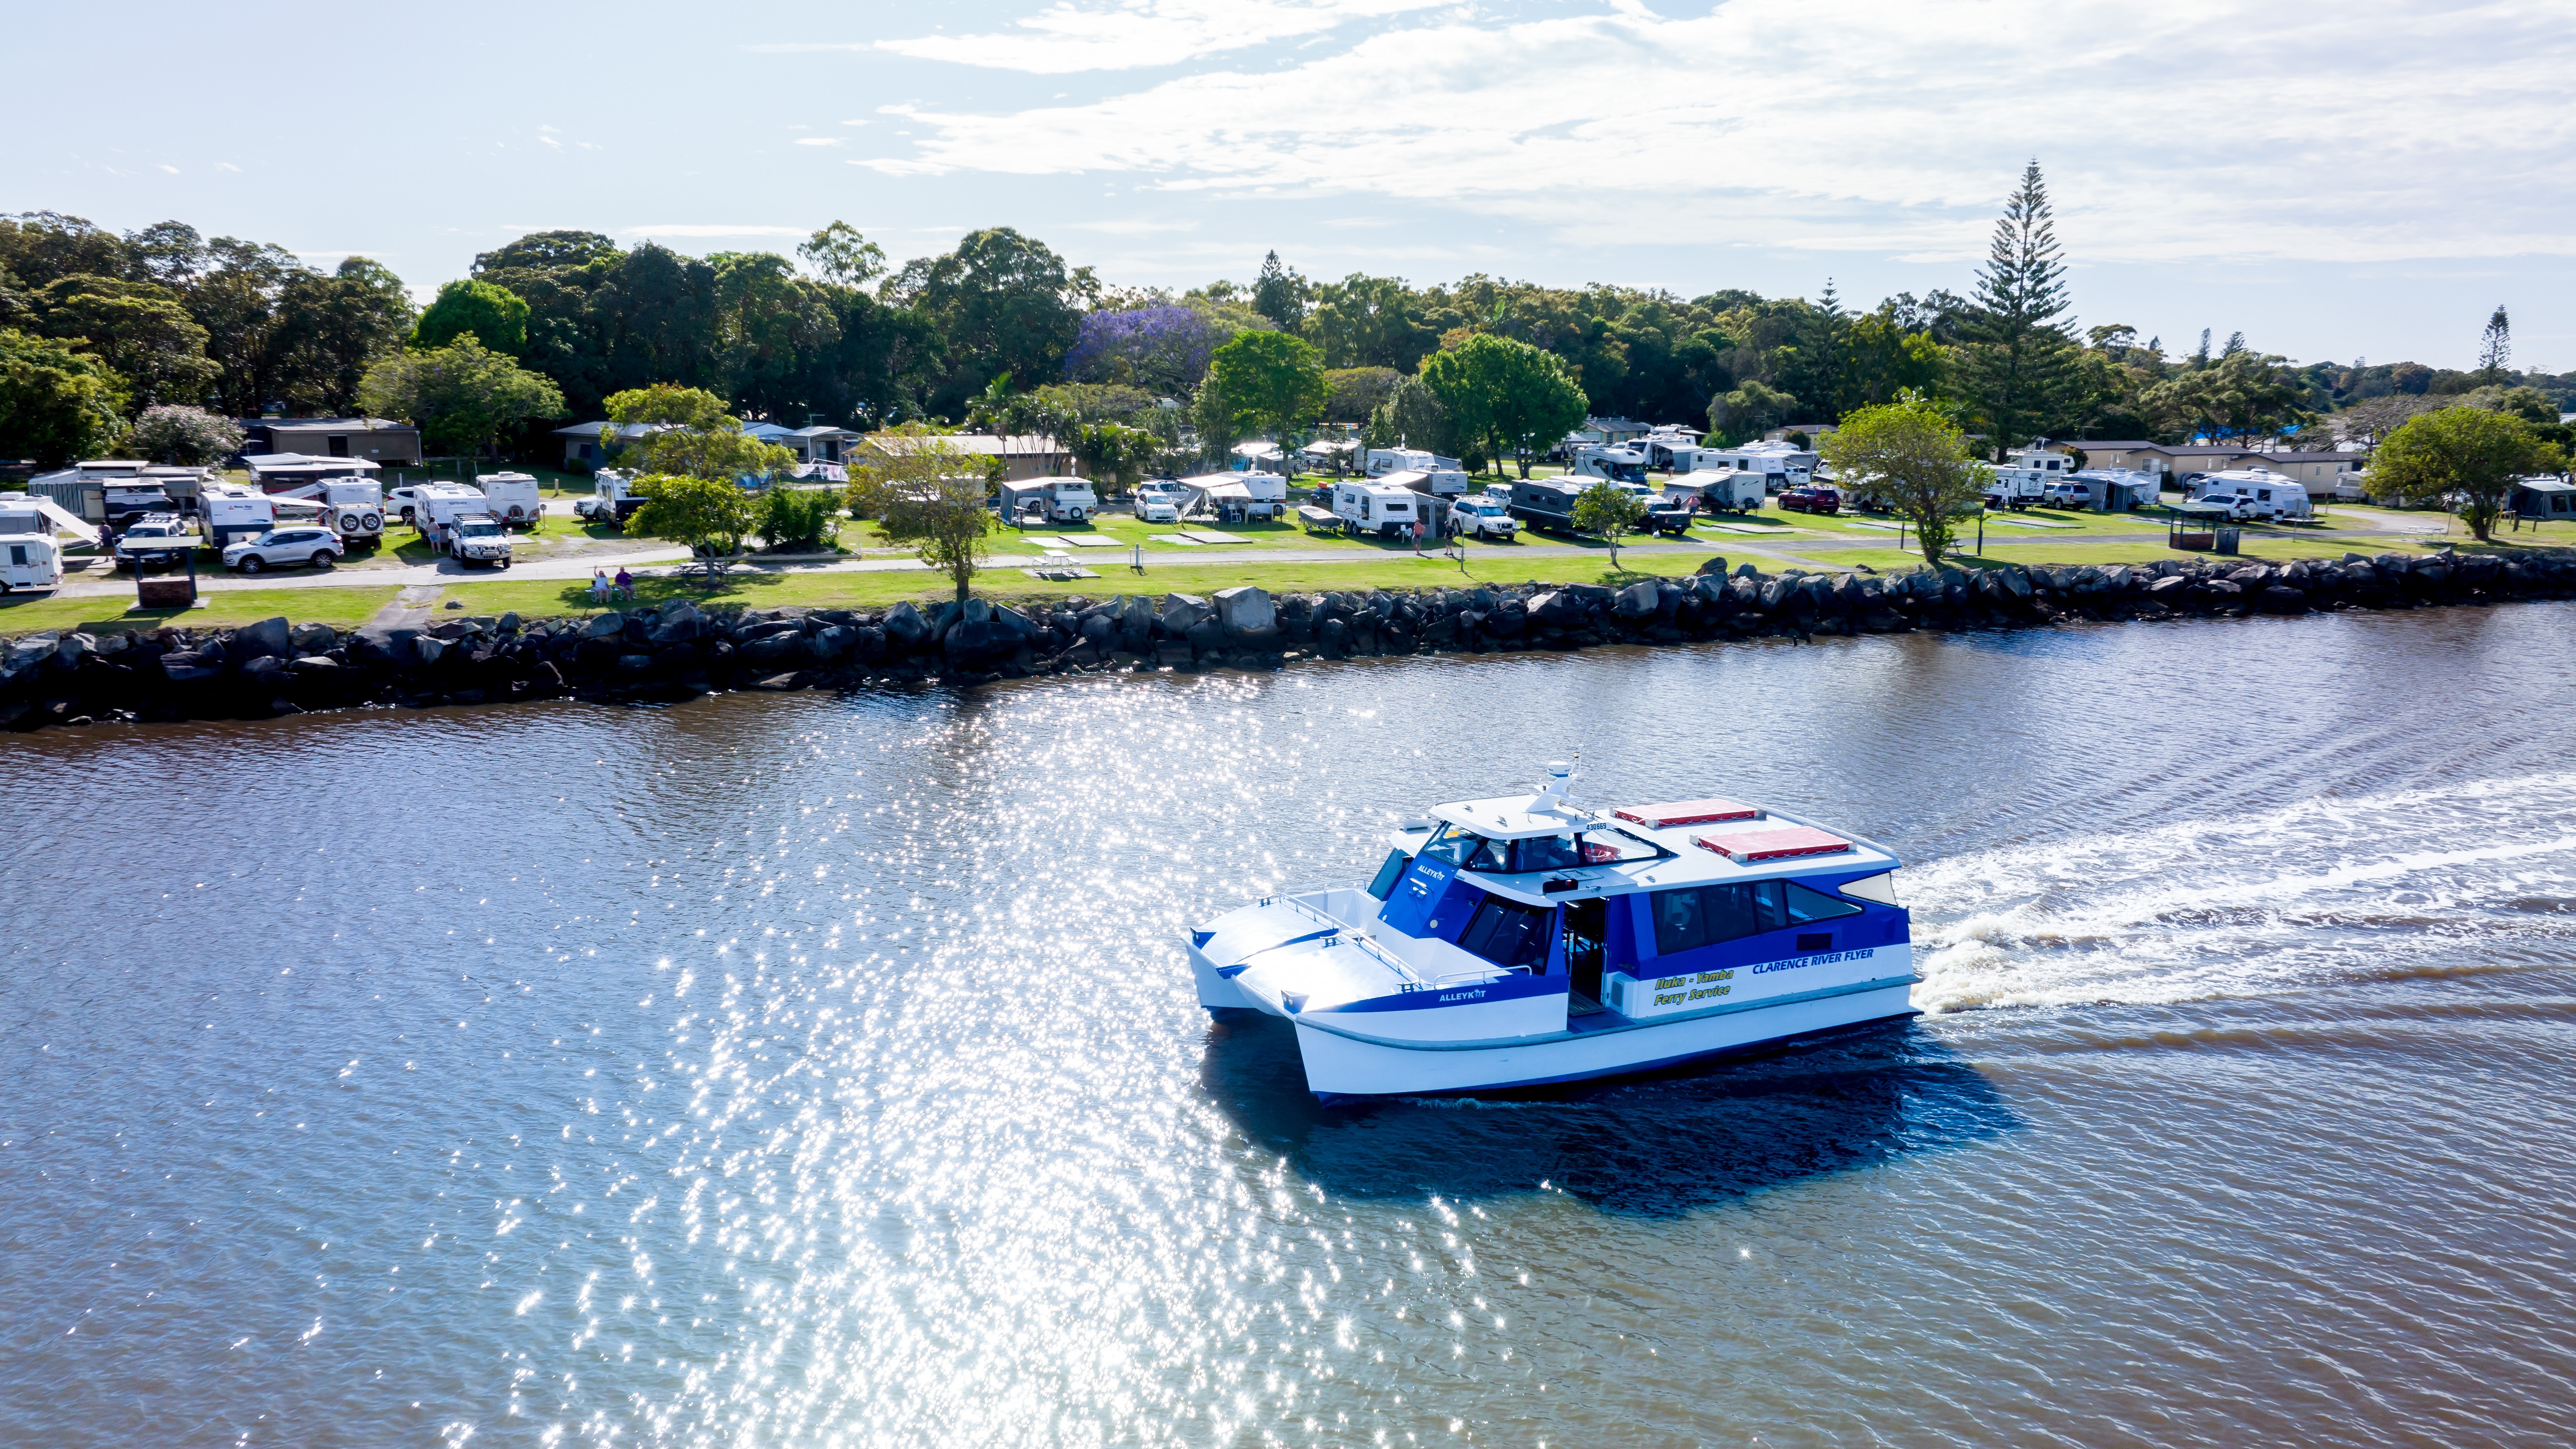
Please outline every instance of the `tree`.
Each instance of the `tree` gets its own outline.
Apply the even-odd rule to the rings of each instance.
[[[1459,425],[1483,438],[1494,461],[1517,456],[1522,477],[1529,477],[1532,456],[1556,444],[1585,418],[1589,401],[1561,358],[1523,342],[1489,334],[1478,334],[1425,360],[1421,375]]]
[[[2374,486],[2418,505],[2440,505],[2456,510],[2481,542],[2488,541],[2518,478],[2565,467],[2565,456],[2520,417],[2470,406],[2454,406],[2413,418],[2384,440],[2376,451],[2370,471]]]
[[[1618,547],[1621,536],[1634,531],[1647,515],[1647,505],[1638,495],[1603,479],[1585,489],[1574,502],[1573,519],[1576,527],[1603,537],[1609,545],[1612,569],[1618,569]]]
[[[2068,309],[2066,267],[2053,231],[2053,214],[2037,162],[2033,159],[1995,227],[1988,260],[1976,277],[1973,308],[1965,328],[1961,364],[1963,390],[1983,416],[1996,447],[2009,450],[2056,426],[2071,392],[2074,344],[2061,319]]]
[[[1390,449],[1399,445],[1400,435],[1395,418],[1392,398],[1371,412],[1362,436],[1363,447],[1367,449]]]
[[[1907,393],[1894,403],[1858,409],[1844,416],[1836,432],[1820,440],[1819,453],[1840,478],[1887,501],[1894,511],[1914,524],[1927,565],[1937,566],[1948,552],[1956,517],[1980,503],[1990,476],[1989,470],[1969,458],[1965,435],[1938,407],[1917,393]]]
[[[1209,384],[1235,416],[1239,427],[1268,432],[1278,445],[1287,465],[1291,467],[1300,434],[1319,418],[1329,394],[1318,350],[1300,339],[1283,332],[1259,331],[1243,333],[1217,351],[1212,360]]]
[[[1155,434],[1144,429],[1113,422],[1079,423],[1070,429],[1066,440],[1086,478],[1121,493],[1132,488],[1142,479],[1145,466],[1156,453],[1159,441]]]
[[[1436,391],[1419,374],[1402,380],[1389,404],[1390,419],[1403,446],[1461,460],[1469,471],[1481,471],[1485,460],[1478,438],[1462,429]]]
[[[2493,385],[2501,383],[2512,354],[2509,317],[2505,306],[2500,303],[2494,310],[2483,331],[2479,354],[2479,377],[2482,384]]]
[[[204,354],[209,335],[189,314],[176,295],[159,284],[79,274],[52,282],[32,299],[45,333],[91,349],[128,383],[130,405],[140,408],[167,403],[202,402],[222,369]]]
[[[972,581],[988,552],[987,537],[999,520],[988,504],[988,474],[982,463],[924,425],[910,423],[871,438],[874,460],[854,471],[851,490],[852,512],[879,518],[889,540],[912,545],[919,561],[950,576],[960,604],[969,597]]]
[[[106,453],[124,432],[125,391],[123,381],[94,354],[75,351],[68,343],[0,328],[0,456],[32,458],[47,468]]]
[[[638,479],[634,491],[646,500],[629,521],[630,529],[684,543],[696,555],[707,559],[740,553],[743,539],[754,527],[755,515],[750,496],[735,481],[678,474],[648,474]]]
[[[837,220],[813,233],[797,252],[827,282],[850,288],[862,288],[888,271],[888,261],[881,247],[844,222]]]
[[[1312,288],[1314,303],[1301,324],[1304,334],[1323,351],[1328,368],[1385,367],[1404,375],[1415,370],[1422,358],[1437,347],[1440,334],[1423,323],[1424,300],[1401,279],[1352,273],[1341,281]]]
[[[1328,370],[1325,375],[1329,394],[1323,415],[1327,421],[1364,424],[1391,399],[1401,375],[1392,368],[1371,366]]]
[[[1203,380],[1215,352],[1241,330],[1224,324],[1201,310],[1174,305],[1092,312],[1082,317],[1065,362],[1065,376],[1076,381],[1122,384],[1177,398],[1189,395]]]
[[[413,323],[414,308],[397,274],[365,256],[345,257],[333,273],[305,272],[290,277],[280,292],[270,342],[279,392],[293,405],[332,415],[348,414],[358,406],[358,389],[369,366],[400,348]]]
[[[1748,380],[1737,388],[1712,398],[1707,411],[1711,433],[1723,446],[1732,446],[1753,439],[1769,428],[1787,421],[1799,400],[1758,380]]]
[[[1267,253],[1251,294],[1251,306],[1283,331],[1296,332],[1302,324],[1308,288],[1303,278],[1282,264],[1275,249]]]
[[[486,349],[518,359],[527,353],[530,304],[509,291],[489,282],[468,278],[444,283],[433,302],[422,312],[411,339],[412,346],[428,350],[444,347],[460,336],[473,335]]]
[[[245,432],[230,420],[196,407],[165,405],[146,408],[136,420],[126,444],[137,455],[155,462],[181,466],[200,466],[215,463],[241,448]]]
[[[794,455],[788,449],[763,442],[741,430],[741,421],[727,413],[722,399],[704,390],[667,383],[615,394],[604,401],[609,420],[623,427],[641,426],[650,429],[636,445],[644,471],[718,481],[739,489],[743,477],[761,477],[794,465]]]
[[[552,381],[483,346],[474,336],[462,336],[445,348],[398,353],[370,367],[359,387],[359,399],[369,415],[408,420],[421,428],[424,440],[434,451],[481,454],[512,426],[526,419],[560,417],[564,411],[562,394]]]
[[[1191,408],[1192,422],[1204,460],[1221,466],[1244,436],[1244,418],[1212,376],[1194,395]]]
[[[2301,407],[2307,389],[2281,357],[2240,348],[2227,353],[2206,368],[2182,372],[2151,389],[2145,400],[2149,409],[2177,419],[2184,433],[2248,443],[2275,435],[2285,427],[2305,422],[2312,416]]]
[[[1061,257],[1035,239],[1005,227],[981,229],[966,236],[951,253],[910,262],[885,283],[881,295],[897,304],[916,308],[928,316],[948,339],[952,364],[948,378],[931,402],[944,412],[960,407],[992,377],[1005,372],[1021,378],[1059,377],[1081,317],[1100,290],[1089,268],[1069,269]]]

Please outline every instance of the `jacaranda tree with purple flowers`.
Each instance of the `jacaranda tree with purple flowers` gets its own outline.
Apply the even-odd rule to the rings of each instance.
[[[1189,307],[1175,305],[1089,313],[1080,320],[1077,336],[1066,360],[1066,376],[1072,380],[1126,384],[1164,396],[1187,397],[1205,377],[1215,350],[1231,339],[1233,330]]]

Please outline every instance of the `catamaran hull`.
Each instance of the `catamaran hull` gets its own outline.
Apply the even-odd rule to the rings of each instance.
[[[1909,989],[1917,978],[1911,974],[1783,1001],[1663,1023],[1496,1045],[1408,1045],[1377,1041],[1297,1019],[1296,1034],[1310,1091],[1327,1096],[1439,1095],[1531,1086],[1653,1070],[1711,1055],[1853,1025],[1913,1015]]]

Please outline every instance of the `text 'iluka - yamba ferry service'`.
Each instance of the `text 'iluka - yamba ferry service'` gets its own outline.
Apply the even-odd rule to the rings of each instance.
[[[1594,811],[1566,797],[1570,769],[1555,763],[1537,793],[1440,805],[1396,837],[1397,847],[1368,889],[1329,889],[1272,897],[1225,914],[1192,934],[1189,954],[1201,1002],[1216,1015],[1268,1012],[1293,1022],[1310,1090],[1325,1096],[1461,1092],[1598,1077],[1912,1013],[1910,923],[1892,888],[1899,861],[1882,847],[1754,807],[1712,799]]]

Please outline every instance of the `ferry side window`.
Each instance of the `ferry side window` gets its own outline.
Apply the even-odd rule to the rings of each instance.
[[[1504,842],[1469,837],[1476,841],[1465,862],[1467,868],[1492,873],[1504,873],[1508,872],[1507,848]]]
[[[1803,924],[1862,913],[1862,906],[1819,892],[1795,881],[1771,883],[1785,887],[1785,906],[1790,924]]]
[[[1707,944],[1706,924],[1702,906],[1703,891],[1697,888],[1657,892],[1650,898],[1658,955],[1671,955]]]
[[[1502,967],[1521,966],[1545,960],[1553,912],[1489,895],[1479,906],[1457,939],[1458,947]]]

